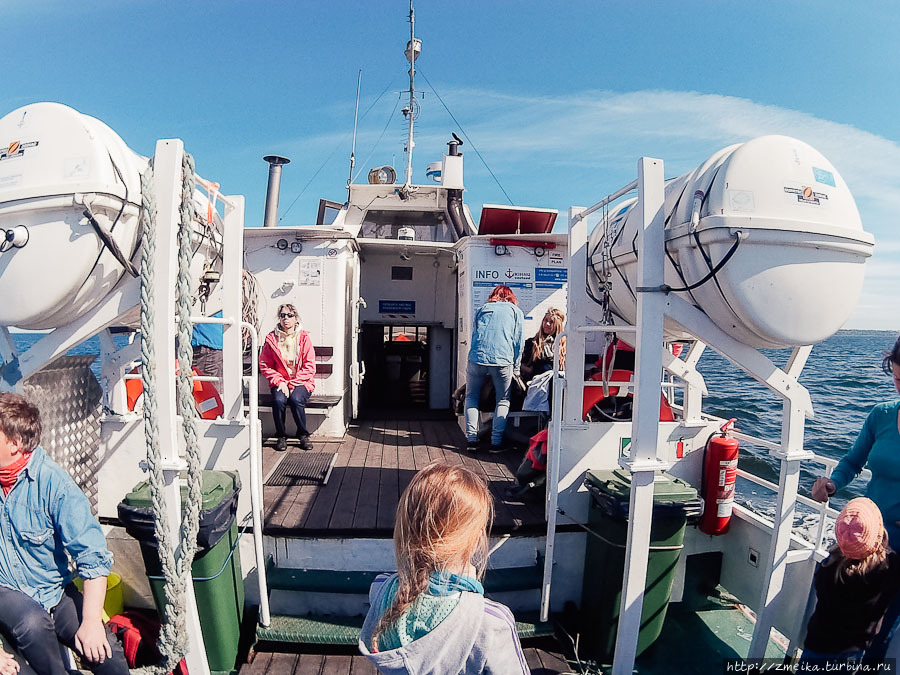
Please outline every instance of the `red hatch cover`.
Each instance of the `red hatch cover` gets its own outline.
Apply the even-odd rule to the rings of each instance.
[[[553,209],[547,209],[485,204],[482,209],[478,232],[479,235],[537,234],[550,234],[559,211]]]

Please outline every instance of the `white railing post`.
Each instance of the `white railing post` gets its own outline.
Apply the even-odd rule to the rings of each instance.
[[[239,323],[242,317],[242,274],[244,211],[244,197],[231,195],[225,203],[225,212],[223,222],[223,246],[222,277],[220,282],[222,286],[222,313],[224,317],[233,317],[236,322],[223,328],[223,366],[221,390],[224,407],[224,418],[237,419],[241,416],[243,401],[242,368],[243,364],[241,330]]]
[[[101,347],[101,378],[106,397],[105,405],[117,415],[127,410],[127,399],[126,382],[124,378],[125,372],[125,364],[115,358],[118,351],[109,329],[104,329],[98,334]],[[131,333],[132,344],[137,343],[134,339],[135,334]]]
[[[793,521],[796,504],[801,460],[810,458],[813,454],[803,449],[804,426],[806,411],[787,388],[783,396],[783,410],[781,448],[773,454],[781,461],[779,481],[779,488],[774,519],[774,529],[766,560],[768,572],[758,606],[756,622],[748,654],[748,658],[762,658],[765,654],[772,627],[775,608],[774,604],[782,590],[793,528]],[[795,348],[785,370],[787,376],[796,380],[808,357],[811,347]]]
[[[560,350],[562,338],[554,343],[554,359],[552,399],[547,448],[547,476],[546,511],[547,527],[541,599],[540,620],[545,622],[549,620],[551,585],[554,557],[559,487],[559,481],[561,442],[563,391],[566,386],[565,374],[560,372]],[[584,345],[583,336],[579,335],[575,337]],[[564,331],[561,337],[566,335]]]
[[[154,317],[153,334],[141,338],[153,340],[156,351],[158,382],[157,400],[159,413],[159,441],[162,452],[161,462],[165,480],[164,497],[168,513],[169,530],[173,541],[178,542],[176,556],[182,547],[180,535],[182,515],[179,474],[187,465],[180,455],[177,434],[177,410],[174,369],[176,357],[174,336],[176,335],[175,303],[177,267],[176,237],[180,219],[179,211],[182,191],[182,161],[184,150],[182,141],[174,139],[157,141],[154,163],[154,191],[157,203],[157,260],[154,272],[154,301],[150,310]],[[185,571],[185,595],[187,646],[185,658],[189,672],[198,675],[209,675],[209,668],[196,603],[191,570],[189,565]]]
[[[631,455],[618,461],[631,472],[631,488],[623,586],[612,672],[616,675],[632,675],[640,629],[651,533],[654,477],[656,470],[668,468],[658,458],[660,384],[662,371],[663,326],[665,303],[663,267],[664,253],[664,179],[663,162],[657,159],[641,158],[638,164],[638,185],[642,224],[638,247],[641,251],[638,273],[635,391]]]
[[[568,265],[567,321],[569,326],[582,326],[585,322],[585,309],[582,289],[586,288],[587,280],[587,223],[583,215],[584,209],[580,207],[569,208]],[[566,370],[574,376],[566,382],[567,395],[563,401],[562,420],[567,424],[581,424],[583,420],[582,410],[583,390],[583,369],[585,349],[585,334],[571,331],[567,331],[571,337],[567,341],[567,363],[577,365]]]
[[[704,422],[701,417],[702,409],[702,399],[706,391],[702,388],[694,384],[689,380],[685,380],[685,385],[683,405],[683,422],[687,425]],[[697,364],[704,350],[706,345],[702,342],[698,340],[693,343],[688,354],[684,360],[686,366],[695,372]]]
[[[270,625],[270,615],[263,534],[263,497],[261,469],[261,440],[258,411],[258,336],[254,326],[246,322],[241,322],[240,326],[248,330],[251,338],[251,374],[249,380],[249,411],[251,510],[253,526],[254,551],[257,568],[257,580],[260,598],[259,615],[259,623],[266,627]]]
[[[10,332],[6,326],[0,326],[0,373],[6,364],[9,364],[18,357],[18,350],[16,349],[14,341]],[[0,388],[0,391],[5,391],[5,389]]]

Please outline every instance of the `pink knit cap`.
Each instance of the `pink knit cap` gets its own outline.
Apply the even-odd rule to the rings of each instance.
[[[884,534],[883,520],[880,510],[874,502],[864,497],[851,499],[840,513],[835,523],[835,537],[840,550],[847,558],[855,560],[863,560],[875,551]]]

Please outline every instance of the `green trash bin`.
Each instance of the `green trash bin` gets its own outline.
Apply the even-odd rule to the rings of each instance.
[[[235,668],[244,600],[244,589],[237,544],[238,536],[235,516],[241,481],[235,472],[204,471],[202,478],[202,498],[197,552],[192,567],[195,595],[209,666],[212,671],[230,671]],[[119,516],[127,532],[140,541],[142,555],[156,606],[160,613],[165,605],[164,581],[155,538],[149,481],[137,485],[118,506]],[[181,494],[183,504],[187,498],[187,486],[182,486]]]
[[[624,570],[631,482],[630,473],[621,469],[609,471],[589,471],[584,481],[592,496],[588,522],[593,534],[587,536],[581,610],[583,623],[582,644],[589,645],[590,656],[605,660],[611,658],[615,648]],[[647,574],[637,649],[637,656],[648,648],[660,635],[664,621],[683,540],[687,517],[699,515],[703,505],[694,487],[663,472],[654,480],[654,501]]]

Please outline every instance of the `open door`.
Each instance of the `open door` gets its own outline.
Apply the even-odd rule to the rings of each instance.
[[[359,336],[362,329],[360,318],[360,308],[365,306],[365,301],[360,295],[360,272],[358,260],[352,271],[352,298],[351,323],[349,327],[350,337],[350,350],[349,354],[350,366],[350,385],[351,419],[357,419],[359,415],[360,399],[362,384],[365,377],[365,365],[362,355]]]
[[[451,408],[452,373],[453,367],[453,330],[439,326],[430,326],[428,333],[428,388],[428,407],[433,410],[442,410]]]

